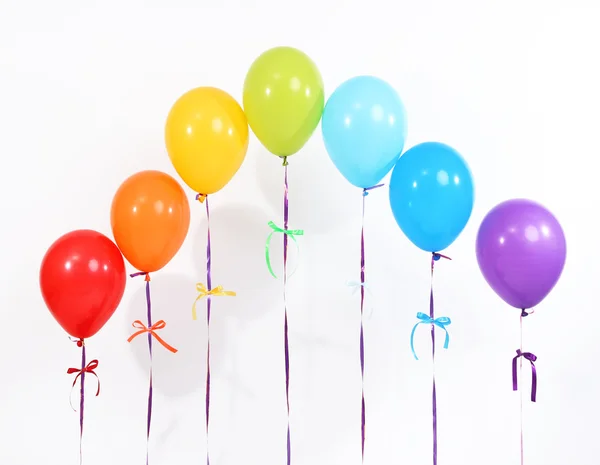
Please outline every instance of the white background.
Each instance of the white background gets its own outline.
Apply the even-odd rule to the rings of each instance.
[[[307,0],[297,2],[228,0],[204,6],[201,1],[50,1],[0,0],[0,112],[1,196],[0,463],[4,465],[70,465],[78,462],[78,416],[68,404],[71,379],[64,371],[79,364],[79,352],[47,311],[38,290],[38,266],[47,247],[61,234],[76,228],[93,228],[110,235],[109,212],[113,192],[128,175],[147,168],[174,173],[164,149],[163,128],[168,109],[180,94],[199,85],[219,86],[240,100],[245,73],[256,55],[275,45],[293,45],[307,52],[321,68],[328,96],[342,81],[356,74],[375,74],[394,84],[408,108],[409,146],[428,140],[440,140],[457,148],[470,163],[476,184],[476,205],[470,222],[461,237],[445,252],[455,260],[438,264],[436,275],[437,314],[452,317],[450,350],[440,352],[438,363],[439,465],[505,465],[519,462],[519,394],[511,391],[510,362],[518,343],[518,314],[493,294],[479,273],[474,252],[476,230],[487,210],[507,198],[528,197],[546,204],[560,219],[568,239],[568,261],[561,282],[525,323],[525,348],[538,354],[539,387],[537,404],[525,403],[526,464],[531,465],[598,465],[599,347],[595,317],[598,268],[598,128],[600,124],[600,70],[598,56],[600,9],[570,1],[461,1]],[[298,270],[289,284],[293,464],[298,465],[359,465],[360,457],[359,301],[345,282],[358,279],[361,194],[338,174],[326,156],[319,129],[304,149],[290,159],[290,228],[304,228]],[[281,283],[268,276],[263,257],[269,219],[281,224],[282,164],[253,138],[244,166],[225,189],[212,197],[214,282],[239,295],[214,300],[212,429],[210,439],[213,465],[285,464],[285,421]],[[429,257],[411,245],[395,225],[384,187],[367,197],[367,279],[373,292],[371,317],[366,320],[367,464],[431,464],[431,366],[426,356],[430,342],[426,327],[415,338],[423,361],[412,360],[408,337],[418,311],[428,311]],[[155,350],[155,403],[151,455],[151,465],[203,464],[205,448],[204,417],[205,324],[190,319],[196,281],[204,281],[205,217],[203,207],[193,202],[191,232],[177,257],[152,280],[155,317],[168,321],[162,337],[181,350],[177,355]],[[94,385],[88,385],[84,458],[86,465],[144,463],[148,358],[143,337],[128,345],[131,321],[144,316],[143,280],[130,280],[121,306],[106,327],[88,343],[89,357],[100,359],[101,397],[93,397]],[[529,392],[529,374],[521,383]]]

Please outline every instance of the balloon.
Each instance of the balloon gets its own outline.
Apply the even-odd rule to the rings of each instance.
[[[538,203],[523,199],[513,199],[499,204],[486,215],[479,229],[476,244],[476,253],[479,266],[484,277],[493,290],[508,304],[518,309],[529,309],[540,303],[551,291],[561,276],[566,260],[566,240],[561,226],[552,213]]]
[[[212,194],[223,188],[237,172],[245,158],[248,146],[248,125],[245,114],[235,99],[222,90],[211,87],[199,87],[186,93],[178,99],[171,109],[167,118],[165,130],[166,148],[172,163],[181,178],[195,192],[203,194]]]
[[[90,230],[76,230],[63,235],[50,246],[42,261],[39,278],[41,291],[45,303],[53,316],[66,332],[75,338],[84,339],[95,335],[113,315],[121,300],[125,290],[126,276],[125,264],[120,251],[112,241],[101,233]]]
[[[286,157],[294,154],[304,146],[319,123],[324,108],[324,91],[322,78],[318,69],[312,60],[301,51],[290,47],[277,47],[267,51],[257,58],[251,66],[245,79],[243,94],[243,106],[251,128],[263,145],[272,153],[280,157]]]
[[[161,269],[170,261],[180,248],[188,232],[190,220],[190,210],[188,201],[182,188],[171,176],[159,171],[141,171],[125,180],[114,196],[111,209],[111,226],[116,243],[127,260],[138,270],[149,273]]]
[[[390,203],[396,221],[406,236],[418,247],[429,252],[440,252],[452,244],[466,226],[472,212],[474,200],[474,189],[472,176],[466,162],[453,148],[441,143],[428,142],[414,146],[402,155],[393,170],[389,189]]]
[[[350,183],[361,188],[371,187],[380,182],[396,163],[403,149],[407,132],[406,115],[403,103],[397,93],[387,82],[373,76],[358,76],[350,79],[339,86],[327,101],[323,114],[321,127],[326,149],[335,166]]]

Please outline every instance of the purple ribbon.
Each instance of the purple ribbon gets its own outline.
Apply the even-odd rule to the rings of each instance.
[[[79,450],[79,461],[80,465],[83,463],[82,445],[83,443],[84,417],[84,398],[85,390],[86,362],[86,350],[84,341],[81,339],[76,341],[78,347],[81,347],[82,351],[81,360],[80,383],[80,395],[79,418],[80,427]]]
[[[363,321],[364,311],[365,289],[365,243],[364,238],[365,206],[365,201],[366,197],[369,193],[369,191],[383,186],[384,184],[377,185],[363,189],[362,213],[361,220],[361,243],[360,248],[361,252],[360,273],[360,330],[359,349],[360,357],[361,379],[361,451],[362,461],[364,464],[366,431],[366,409],[364,387],[364,368],[365,364],[364,349],[364,332]]]
[[[531,402],[536,402],[537,386],[537,374],[535,364],[536,359],[537,361],[537,356],[532,353],[528,352],[523,352],[519,349],[516,350],[517,355],[513,358],[512,363],[512,376],[513,392],[518,390],[517,362],[520,357],[522,357],[530,362],[532,373],[531,398]]]
[[[287,417],[287,465],[291,465],[291,441],[290,418],[289,385],[290,383],[290,369],[289,350],[288,327],[287,296],[286,297],[287,285],[287,275],[288,235],[283,233],[283,287],[284,309],[284,343],[285,365],[286,393]],[[287,157],[284,157],[283,165],[284,167],[284,195],[283,204],[284,226],[284,230],[288,229],[289,212],[288,195],[288,170]]]
[[[150,362],[149,379],[148,401],[147,406],[147,440],[146,461],[146,465],[149,465],[149,440],[152,415],[153,393],[152,355],[152,333],[148,331],[148,345]],[[145,276],[145,283],[146,281],[145,289],[147,308],[147,324],[148,328],[152,328],[152,313],[150,289],[150,280],[149,273],[145,272],[137,272],[130,275],[132,277]]]
[[[210,367],[210,330],[211,308],[211,297],[209,293],[206,300],[207,320],[207,344],[206,375],[205,407],[206,423],[206,439],[207,443],[206,454],[206,464],[210,465],[209,444],[209,425],[210,403],[211,374]],[[208,197],[204,195],[207,219],[207,236],[206,259],[206,274],[207,288],[212,290],[211,265],[211,245],[210,222],[210,214]],[[198,201],[202,197],[202,193],[197,196]]]
[[[83,437],[84,419],[84,403],[85,383],[85,379],[86,371],[85,373],[86,363],[86,352],[85,343],[82,342],[81,346],[82,350],[81,361],[80,393],[80,438],[79,445],[80,465],[83,463],[82,446]]]
[[[436,392],[435,371],[433,371],[432,378],[432,400],[433,446],[433,465],[437,465],[437,440],[438,436],[437,427],[437,397]],[[440,260],[440,258],[451,260],[451,258],[441,254],[433,252],[431,259],[431,276],[430,299],[430,319],[435,320],[434,304],[433,283],[434,266],[436,261]],[[435,325],[431,324],[432,355],[432,362],[435,363]]]
[[[86,366],[86,354],[85,341],[82,339],[70,339],[74,342],[82,349],[81,362],[81,368],[67,368],[67,374],[77,374],[73,382],[70,400],[71,407],[75,412],[76,410],[73,406],[71,397],[78,379],[80,382],[80,395],[79,418],[80,427],[79,450],[79,461],[80,465],[83,463],[83,457],[82,448],[83,440],[84,418],[85,390],[85,382],[86,372],[96,377],[98,381],[98,386],[96,396],[98,396],[100,392],[100,383],[95,370],[98,366],[98,360],[93,360],[88,364]]]

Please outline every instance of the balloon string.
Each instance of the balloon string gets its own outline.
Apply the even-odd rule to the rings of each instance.
[[[435,375],[435,327],[433,324],[431,329],[432,351],[432,405],[433,427],[433,465],[437,465],[437,401]],[[435,255],[432,255],[431,266],[431,275],[430,298],[430,318],[434,320],[435,319],[433,286],[433,275],[434,271]]]
[[[71,339],[82,349],[81,364],[80,368],[67,368],[67,374],[77,374],[73,381],[70,399],[71,408],[76,411],[72,403],[72,394],[78,379],[80,382],[80,401],[79,412],[80,422],[79,453],[80,465],[82,464],[83,460],[82,448],[83,442],[84,414],[85,388],[85,380],[86,372],[96,377],[98,384],[96,395],[97,397],[100,393],[100,383],[95,370],[98,366],[98,360],[92,360],[86,366],[86,352],[84,339]]]
[[[83,458],[82,449],[83,439],[84,417],[84,400],[85,386],[86,364],[86,349],[82,339],[81,350],[81,360],[80,393],[80,405],[79,420],[80,426],[79,449],[79,453],[80,465],[83,463]]]
[[[205,406],[206,424],[206,464],[210,465],[209,454],[209,425],[210,403],[210,391],[211,385],[210,380],[211,376],[210,367],[210,329],[211,307],[211,295],[209,294],[206,299],[207,333],[206,376]],[[206,276],[208,289],[212,290],[211,263],[211,245],[210,222],[210,214],[208,197],[205,197],[205,204],[207,220],[207,236],[206,259]]]
[[[360,354],[361,382],[361,453],[362,463],[364,463],[366,428],[366,412],[364,388],[364,330],[363,323],[365,290],[364,286],[365,280],[365,250],[364,233],[365,211],[365,203],[367,192],[366,188],[363,192],[361,223],[361,257],[360,280],[361,284],[360,291],[360,342],[359,340]]]
[[[149,441],[151,425],[153,398],[153,376],[152,363],[153,365],[152,343],[153,333],[148,330],[148,344],[150,364],[149,375],[148,404],[147,402],[147,433],[146,456],[146,465],[149,465]],[[131,274],[130,277],[145,276],[145,289],[147,308],[147,328],[153,328],[152,317],[151,297],[150,290],[150,277],[149,273],[143,272],[136,272],[138,273]]]
[[[432,406],[433,440],[433,465],[437,465],[437,454],[438,446],[437,441],[438,437],[437,422],[437,396],[436,392],[435,369],[435,324],[432,324],[431,330],[432,350]],[[430,297],[430,316],[431,320],[435,320],[434,301],[433,284],[434,268],[435,262],[442,258],[450,260],[450,257],[434,252],[431,259],[431,274]]]
[[[366,198],[370,190],[381,187],[385,184],[379,184],[365,189],[363,189],[362,209],[361,220],[361,237],[360,248],[361,252],[360,271],[360,329],[359,348],[360,358],[361,380],[361,452],[362,462],[364,464],[366,431],[366,411],[364,385],[364,368],[365,364],[364,347],[364,327],[363,323],[364,313],[365,289],[365,243],[364,239],[365,219],[365,210]]]
[[[523,419],[523,389],[520,392],[520,464],[524,465],[524,442]],[[520,352],[523,353],[523,319],[525,311],[524,309],[520,316]],[[521,356],[519,359],[519,376],[522,381],[522,372],[523,360]]]
[[[148,336],[148,345],[150,362],[149,379],[148,399],[147,410],[147,440],[146,461],[146,465],[149,463],[149,440],[152,415],[153,393],[153,372],[152,367],[153,363],[152,346],[152,335],[149,331]],[[146,282],[145,290],[147,305],[147,323],[148,327],[152,327],[151,297],[150,294],[150,282],[149,278]]]
[[[519,376],[522,380],[523,363],[523,359],[529,361],[531,366],[532,372],[531,402],[536,402],[537,390],[537,373],[535,363],[537,356],[530,352],[523,352],[523,318],[534,312],[528,312],[523,308],[520,317],[520,348],[516,351],[517,355],[512,359],[512,373],[513,391],[518,390],[517,371],[517,359],[519,359]],[[521,390],[520,395],[520,453],[521,465],[524,465],[524,430],[523,423],[524,418],[523,405],[523,390]]]
[[[290,373],[289,348],[288,333],[287,291],[287,276],[288,234],[283,234],[283,288],[284,310],[284,343],[285,365],[286,393],[287,417],[287,465],[291,465],[291,442],[290,419],[290,408],[289,395]],[[283,203],[284,225],[284,230],[288,230],[289,211],[288,196],[288,170],[287,157],[284,157],[284,196]]]

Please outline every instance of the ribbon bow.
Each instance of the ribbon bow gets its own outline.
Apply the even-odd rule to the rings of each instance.
[[[268,269],[270,274],[275,278],[277,278],[272,268],[270,258],[270,244],[272,237],[274,233],[281,233],[285,234],[293,240],[298,248],[297,240],[295,236],[299,236],[304,235],[304,230],[291,230],[285,229],[278,227],[272,220],[268,224],[272,231],[267,238],[266,242],[265,251],[265,256]]]
[[[516,350],[517,355],[513,358],[512,363],[512,371],[513,391],[518,391],[517,370],[517,360],[522,357],[530,362],[532,373],[531,401],[536,403],[537,383],[537,374],[535,364],[534,362],[537,360],[537,356],[532,353],[528,352],[523,352],[519,349]]]
[[[420,312],[416,314],[419,320],[414,326],[411,333],[410,340],[411,349],[415,359],[418,360],[414,347],[414,335],[417,328],[420,324],[431,324],[437,326],[445,331],[445,336],[444,349],[447,349],[449,345],[449,333],[446,327],[447,325],[451,324],[451,319],[447,317],[439,317],[435,319],[424,313]]]
[[[353,296],[362,286],[367,292],[369,289],[367,282],[354,281],[350,280],[352,281],[347,281],[346,285],[352,288],[352,292]]]
[[[199,301],[204,297],[215,296],[236,296],[236,292],[232,291],[227,291],[220,285],[214,288],[209,290],[203,283],[196,283],[196,289],[199,294],[196,299],[193,305],[192,310],[192,316],[193,320],[197,320],[197,315],[196,306]]]
[[[179,351],[171,346],[162,339],[155,331],[166,328],[166,323],[163,319],[158,321],[148,328],[141,320],[137,320],[132,323],[132,326],[139,330],[133,334],[129,337],[127,341],[131,343],[133,339],[142,334],[148,333],[156,339],[162,346],[168,350],[173,353],[177,353]]]
[[[98,387],[97,388],[96,396],[98,396],[100,392],[100,384],[99,379],[97,375],[94,370],[98,367],[99,363],[98,360],[91,360],[83,369],[75,368],[68,368],[67,374],[72,374],[77,373],[77,374],[73,382],[72,387],[74,387],[76,383],[80,376],[84,373],[88,373],[94,376],[97,380]]]

